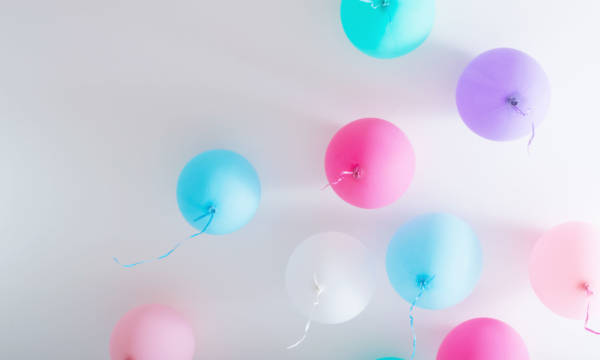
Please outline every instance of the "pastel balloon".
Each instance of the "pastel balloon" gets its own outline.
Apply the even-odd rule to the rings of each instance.
[[[472,292],[480,277],[482,266],[482,252],[480,244],[474,232],[466,222],[450,214],[433,213],[419,216],[402,225],[389,244],[386,259],[386,267],[389,280],[394,288],[407,302],[412,303],[422,291],[423,292],[415,306],[430,309],[443,309],[457,304],[465,299]]]
[[[111,335],[110,342],[110,360],[193,360],[195,350],[195,339],[192,327],[183,317],[174,310],[166,306],[156,305],[143,305],[128,312],[118,321]]]
[[[260,202],[261,190],[259,178],[254,168],[244,157],[232,151],[224,150],[212,150],[201,153],[188,162],[180,174],[177,187],[177,199],[180,210],[186,220],[197,229],[210,234],[226,234],[237,230],[249,222],[254,215]],[[204,228],[209,219],[205,216],[214,210],[214,215],[208,227]]]
[[[529,135],[533,136],[535,130],[545,118],[550,102],[550,86],[547,76],[542,68],[532,57],[518,50],[507,48],[498,48],[483,53],[475,58],[464,70],[459,80],[456,91],[456,102],[460,115],[467,126],[478,135],[491,140],[502,141],[513,140]]]
[[[375,285],[375,265],[373,256],[361,242],[346,234],[335,232],[327,232],[312,236],[305,240],[295,249],[290,258],[287,266],[285,279],[287,291],[294,306],[303,314],[309,318],[312,311],[316,293],[316,285],[323,289],[318,306],[314,307],[312,319],[317,322],[331,324],[336,324],[348,321],[355,317],[363,311],[369,302],[374,291]]]
[[[344,126],[334,135],[327,148],[325,159],[325,169],[327,178],[333,189],[343,200],[358,207],[369,209],[379,208],[392,204],[407,190],[413,177],[415,169],[415,157],[413,149],[406,135],[392,123],[378,118],[364,118],[352,122]]]
[[[431,31],[434,20],[435,0],[342,0],[341,7],[341,19],[344,31],[354,46],[367,55],[378,58],[394,58],[411,52],[423,43]]]
[[[504,322],[490,318],[477,318],[465,322],[454,328],[444,339],[438,351],[436,360],[529,360],[529,355],[526,345],[518,333],[512,328]]]
[[[592,308],[600,309],[600,301],[597,295],[590,298],[588,291],[600,293],[600,230],[593,225],[581,222],[567,222],[553,228],[543,234],[536,244],[532,253],[529,266],[530,281],[535,292],[541,301],[554,312],[562,316],[582,320],[586,317],[588,303],[592,302]]]

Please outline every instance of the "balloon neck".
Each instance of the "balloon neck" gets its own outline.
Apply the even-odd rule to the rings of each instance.
[[[355,179],[359,179],[363,174],[363,170],[357,165],[355,165],[352,170],[352,177]]]
[[[512,107],[516,112],[522,116],[527,116],[527,112],[523,110],[523,102],[519,95],[514,94],[516,95],[511,95],[506,98],[506,103]]]
[[[313,284],[316,295],[318,297],[322,294],[325,289],[325,288],[319,281],[315,272],[313,275]]]
[[[370,4],[371,8],[373,9],[389,7],[391,4],[391,0],[359,0],[362,2],[368,4]]]
[[[207,212],[202,215],[201,215],[193,220],[195,222],[204,218],[208,216],[209,216],[213,217],[216,212],[216,208],[212,205],[211,204],[207,210]]]
[[[586,296],[589,297],[593,296],[595,294],[591,287],[589,283],[584,283],[582,286],[585,292],[586,292]]]
[[[436,276],[420,275],[417,277],[416,283],[417,281],[417,286],[422,290],[427,290],[431,283],[435,277]]]

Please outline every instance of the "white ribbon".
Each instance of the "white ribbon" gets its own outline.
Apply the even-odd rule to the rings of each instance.
[[[315,299],[313,303],[313,306],[309,314],[309,317],[304,329],[304,333],[302,337],[295,343],[287,347],[288,350],[296,347],[303,343],[307,337],[311,325],[313,320],[314,314],[318,305],[319,305],[320,297],[324,290],[324,288],[320,285],[318,281],[315,273],[313,277],[315,292]]]

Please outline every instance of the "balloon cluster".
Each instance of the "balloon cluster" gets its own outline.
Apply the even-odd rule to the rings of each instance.
[[[449,308],[463,301],[472,293],[479,280],[483,267],[481,243],[469,224],[452,214],[428,213],[414,218],[401,225],[389,242],[385,262],[387,276],[393,288],[410,306],[408,317],[412,334],[411,360],[416,357],[417,337],[414,327],[415,308],[436,310]],[[523,51],[507,48],[499,48],[482,53],[470,62],[461,75],[456,88],[456,105],[460,116],[469,129],[484,138],[496,141],[508,141],[528,136],[530,145],[550,106],[550,87],[548,78],[539,64]],[[296,348],[305,341],[313,323],[338,324],[354,319],[366,308],[374,292],[376,275],[376,259],[360,241],[349,235],[337,232],[326,232],[311,236],[299,244],[290,256],[285,274],[285,285],[292,303],[307,319],[302,336],[287,349]],[[415,152],[405,133],[389,121],[377,118],[363,118],[348,123],[334,134],[325,152],[325,173],[328,185],[345,202],[363,209],[378,209],[394,203],[408,190],[415,172]],[[600,233],[592,224],[570,222],[555,227],[541,237],[532,253],[529,270],[532,287],[542,302],[554,312],[565,317],[582,320],[587,331],[599,335],[588,324],[591,311],[600,306]],[[182,169],[177,186],[177,202],[184,219],[197,230],[190,238],[203,234],[220,235],[236,231],[249,222],[257,210],[261,195],[260,181],[255,169],[243,156],[228,150],[210,150],[197,155]],[[425,41],[433,26],[434,0],[341,0],[341,14],[343,29],[351,43],[362,52],[375,58],[393,58],[412,52]],[[110,357],[114,360],[191,360],[194,355],[195,342],[191,326],[180,314],[163,305],[146,305],[131,310],[115,326],[110,342]],[[436,360],[526,360],[530,357],[524,342],[517,332],[504,322],[490,318],[477,318],[461,323],[446,335],[438,351]],[[130,268],[150,261],[164,259],[182,245],[182,240],[163,255],[134,263],[120,265]],[[401,360],[389,357],[378,360]]]

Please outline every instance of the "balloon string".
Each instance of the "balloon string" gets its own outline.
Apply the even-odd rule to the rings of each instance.
[[[361,2],[366,3],[371,5],[371,8],[376,9],[380,7],[386,7],[390,5],[390,1],[388,0],[358,0]]]
[[[417,303],[419,299],[423,296],[426,286],[426,281],[420,281],[420,291],[411,304],[409,312],[410,325],[412,337],[412,352],[410,360],[414,359],[416,353],[417,337],[414,325],[414,311]]]
[[[193,220],[195,222],[207,217],[209,217],[207,222],[200,232],[196,233],[181,241],[176,244],[168,251],[162,255],[157,257],[128,264],[122,264],[115,256],[113,259],[115,262],[125,268],[131,268],[135,266],[154,261],[158,260],[162,260],[170,255],[176,250],[187,240],[193,238],[206,232],[206,231],[211,224],[214,218],[215,212],[215,208],[210,207],[208,212],[198,217]]]
[[[515,101],[517,100],[511,100],[511,105],[519,114],[523,116],[527,116],[527,112],[526,114],[518,105],[518,102]]]
[[[311,326],[313,320],[314,314],[318,306],[320,301],[320,297],[324,290],[324,288],[319,284],[315,273],[313,277],[315,292],[315,299],[313,303],[313,306],[309,314],[309,317],[304,329],[304,333],[302,337],[295,343],[287,347],[286,349],[292,349],[298,346],[303,343],[307,336]]]
[[[529,152],[530,154],[531,146],[535,137],[535,125],[532,121],[531,128],[531,135],[527,145],[528,150],[528,154]]]
[[[522,110],[519,106],[519,100],[512,96],[507,99],[508,103],[512,106],[514,110],[524,117],[527,116],[529,111],[526,112]],[[528,148],[528,152],[530,152],[531,146],[535,137],[535,125],[533,121],[531,123],[531,135],[528,141],[527,148]]]
[[[596,335],[600,335],[600,331],[596,331],[590,328],[589,325],[589,321],[591,309],[591,298],[593,297],[594,293],[591,289],[589,284],[585,283],[587,284],[584,284],[584,288],[588,297],[590,298],[587,305],[586,316],[585,318],[584,329],[589,332]]]
[[[352,171],[342,171],[338,177],[334,182],[328,183],[324,186],[321,189],[321,191],[326,189],[326,188],[330,186],[332,187],[337,184],[344,180],[345,176],[350,175],[355,179],[358,179],[362,174],[362,169],[357,166],[354,167]]]

